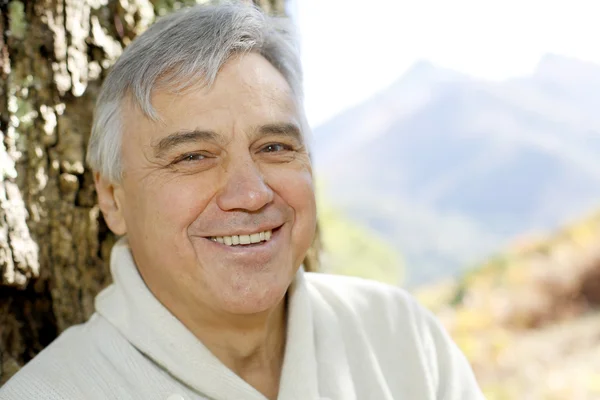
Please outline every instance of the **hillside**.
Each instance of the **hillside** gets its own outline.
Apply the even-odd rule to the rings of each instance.
[[[320,270],[324,272],[344,275],[357,276],[394,285],[403,285],[404,268],[402,256],[386,241],[375,232],[364,227],[340,213],[327,197],[323,193],[320,182],[317,186],[317,206],[319,213],[321,256]]]
[[[564,228],[552,236],[515,244],[507,250],[472,270],[461,278],[422,288],[415,292],[418,298],[439,316],[472,364],[480,383],[490,400],[519,399],[566,399],[575,400],[600,399],[600,212]]]
[[[423,62],[416,65],[396,83],[366,102],[338,116],[315,130],[315,170],[326,183],[331,200],[351,217],[387,238],[406,258],[408,285],[433,282],[442,277],[456,275],[467,265],[471,265],[504,246],[518,235],[551,230],[600,203],[600,115],[596,112],[600,99],[600,66],[551,55],[542,58],[534,75],[499,83],[479,81]]]

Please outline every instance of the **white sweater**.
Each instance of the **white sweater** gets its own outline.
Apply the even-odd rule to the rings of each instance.
[[[301,268],[290,289],[288,332],[279,395],[281,400],[378,400],[405,399],[474,400],[483,398],[467,361],[434,317],[401,289],[361,279],[304,272]],[[126,242],[121,240],[113,249],[111,267],[114,283],[99,294],[96,300],[96,313],[85,323],[68,329],[22,369],[0,389],[0,400],[59,399],[103,399],[178,400],[210,399],[219,400],[265,400],[264,396],[228,369],[151,294],[137,270]]]

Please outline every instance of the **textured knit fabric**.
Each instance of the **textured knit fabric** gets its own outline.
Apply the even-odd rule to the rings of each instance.
[[[301,267],[289,291],[287,339],[278,399],[286,400],[372,400],[411,399],[468,400],[483,399],[469,364],[434,317],[401,289],[362,279],[304,272]],[[221,400],[265,400],[264,396],[228,369],[152,295],[139,274],[126,241],[122,240],[113,249],[111,267],[114,283],[99,294],[96,300],[96,313],[85,323],[68,329],[22,369],[0,389],[0,400],[59,399],[99,399],[182,400],[208,399]]]

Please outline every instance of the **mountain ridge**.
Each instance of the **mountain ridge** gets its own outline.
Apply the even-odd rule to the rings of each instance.
[[[484,257],[520,233],[551,229],[600,203],[600,157],[593,156],[600,151],[600,119],[593,110],[593,104],[600,105],[600,89],[594,93],[582,93],[582,81],[570,78],[572,73],[583,71],[593,86],[600,81],[600,67],[555,55],[547,55],[541,59],[535,72],[529,76],[500,82],[489,82],[437,67],[426,61],[419,62],[388,88],[315,129],[315,169],[328,183],[329,197],[353,218],[388,237],[407,258],[409,281],[416,283],[457,273],[467,264]],[[427,227],[409,215],[413,207],[434,216]],[[463,235],[464,244],[444,247],[444,237]],[[408,239],[410,232],[423,239],[420,244]],[[437,223],[445,227],[443,233],[436,230]],[[384,199],[388,206],[378,206]]]

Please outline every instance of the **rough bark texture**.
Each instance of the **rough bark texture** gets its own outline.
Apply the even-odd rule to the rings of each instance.
[[[109,253],[115,239],[103,222],[97,206],[91,173],[85,168],[84,159],[92,115],[93,103],[105,74],[128,43],[145,29],[156,17],[195,1],[154,0],[0,0],[0,169],[0,386],[68,326],[85,321],[92,314],[94,296],[111,281],[108,269]],[[283,0],[256,0],[257,4],[272,13],[283,13]],[[307,260],[310,269],[316,265],[313,260]]]

